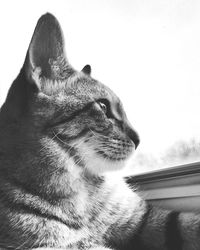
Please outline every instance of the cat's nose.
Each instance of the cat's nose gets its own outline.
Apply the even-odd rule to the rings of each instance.
[[[129,137],[133,142],[135,146],[135,150],[137,148],[140,142],[140,139],[138,134],[133,128],[129,127],[126,129],[127,133],[127,134]]]

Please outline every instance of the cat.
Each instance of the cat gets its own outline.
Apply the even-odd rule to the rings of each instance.
[[[140,142],[138,134],[130,125],[120,100],[109,88],[91,77],[91,67],[87,64],[79,73],[68,62],[65,52],[64,40],[60,24],[52,14],[47,13],[39,19],[29,46],[23,67],[11,86],[6,99],[0,111],[0,249],[35,249],[40,250],[55,249],[126,250],[200,250],[200,216],[195,214],[161,210],[148,204],[135,192],[129,188],[122,178],[112,178],[112,171],[123,168],[129,158],[133,154]]]

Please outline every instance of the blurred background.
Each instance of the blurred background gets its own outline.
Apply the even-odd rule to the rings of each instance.
[[[0,67],[1,71],[0,84],[0,106],[4,102],[8,89],[22,66],[30,40],[39,17],[46,12],[50,12],[56,16],[60,22],[65,36],[67,56],[71,64],[79,71],[86,64],[92,64],[92,76],[107,85],[116,92],[121,99],[130,121],[139,133],[141,138],[141,143],[134,158],[131,162],[130,173],[142,172],[196,161],[200,160],[200,59],[200,1],[192,0],[108,0],[42,0],[27,1],[23,0],[14,1],[9,0],[0,2]]]

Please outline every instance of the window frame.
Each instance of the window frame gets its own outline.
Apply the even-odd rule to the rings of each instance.
[[[139,194],[146,200],[154,204],[164,208],[171,209],[186,211],[200,211],[200,162],[193,162],[195,163],[186,164],[168,168],[135,175],[135,176],[126,177],[126,180],[130,187],[136,189]]]

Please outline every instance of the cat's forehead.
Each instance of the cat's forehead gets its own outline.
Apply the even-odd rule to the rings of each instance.
[[[68,79],[67,84],[66,93],[68,93],[72,91],[78,97],[84,98],[84,97],[89,100],[105,98],[110,100],[111,101],[118,101],[118,98],[114,92],[105,85],[89,76],[88,76],[84,74],[80,73],[75,76],[71,78]]]
[[[86,75],[80,72],[73,75],[67,79],[62,81],[56,81],[49,83],[48,81],[44,84],[43,85],[43,92],[48,95],[54,95],[58,97],[60,99],[66,100],[70,97],[73,97],[72,99],[85,103],[94,101],[100,99],[107,99],[111,102],[120,102],[119,98],[118,98],[114,92],[105,85],[89,76]],[[70,99],[71,102],[71,98]]]

